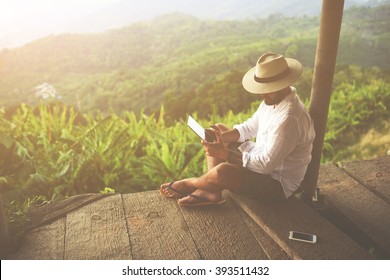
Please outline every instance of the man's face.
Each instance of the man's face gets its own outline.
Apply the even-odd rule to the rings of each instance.
[[[291,94],[291,90],[290,86],[279,91],[273,92],[266,94],[261,95],[261,96],[264,101],[266,105],[276,105],[280,103],[290,92]]]
[[[272,92],[274,93],[263,94],[262,97],[266,105],[276,105],[280,103],[280,102],[284,97],[284,95],[279,92]]]

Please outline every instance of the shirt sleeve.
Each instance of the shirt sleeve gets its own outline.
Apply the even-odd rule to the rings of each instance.
[[[264,174],[271,174],[277,167],[282,165],[287,156],[294,150],[299,140],[300,131],[296,118],[288,118],[284,121],[268,134],[265,145],[260,149],[255,148],[249,151],[243,151],[243,166],[252,171]]]
[[[258,109],[254,114],[253,116],[243,123],[238,125],[234,125],[233,128],[237,129],[239,133],[240,136],[237,142],[244,142],[249,139],[256,137],[258,129],[259,124],[259,120],[260,110],[261,104]]]

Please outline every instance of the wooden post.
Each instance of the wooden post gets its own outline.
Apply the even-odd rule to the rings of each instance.
[[[8,221],[6,217],[1,196],[0,197],[0,257],[5,255],[8,251],[10,247],[10,238],[8,228]]]
[[[322,6],[319,35],[317,43],[313,80],[310,103],[309,111],[314,121],[316,136],[313,146],[312,155],[312,159],[302,183],[302,187],[305,194],[309,196],[313,196],[317,185],[318,175],[323,147],[325,133],[333,82],[333,78],[336,61],[341,24],[343,12],[344,0],[323,0]]]

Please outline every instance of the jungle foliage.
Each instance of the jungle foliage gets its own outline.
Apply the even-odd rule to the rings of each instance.
[[[103,191],[108,188],[120,192],[135,192],[157,188],[161,183],[187,177],[200,176],[205,170],[204,151],[196,135],[189,129],[184,121],[180,120],[166,124],[164,106],[158,115],[137,114],[128,111],[121,116],[116,114],[102,115],[82,114],[63,104],[42,104],[35,108],[22,105],[11,116],[7,116],[4,109],[0,111],[0,190],[8,202],[20,203],[19,208],[37,198],[45,200],[55,200],[82,193]],[[359,137],[373,127],[381,128],[390,117],[390,84],[382,80],[373,80],[367,84],[359,85],[342,83],[333,94],[328,123],[328,129],[325,140],[323,161],[345,160],[350,156],[359,156],[359,151],[353,151],[348,155],[344,153],[345,148],[356,142]],[[231,125],[243,122],[256,110],[259,102],[254,102],[248,110],[237,114],[231,111],[222,116],[215,113],[208,118],[199,121],[206,127],[219,122]],[[386,154],[386,145],[378,150],[379,155]],[[16,213],[10,213],[11,218]]]

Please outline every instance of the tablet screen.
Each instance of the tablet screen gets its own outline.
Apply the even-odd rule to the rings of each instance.
[[[206,141],[205,129],[194,119],[190,116],[189,115],[188,121],[188,125],[199,137],[205,141]]]

